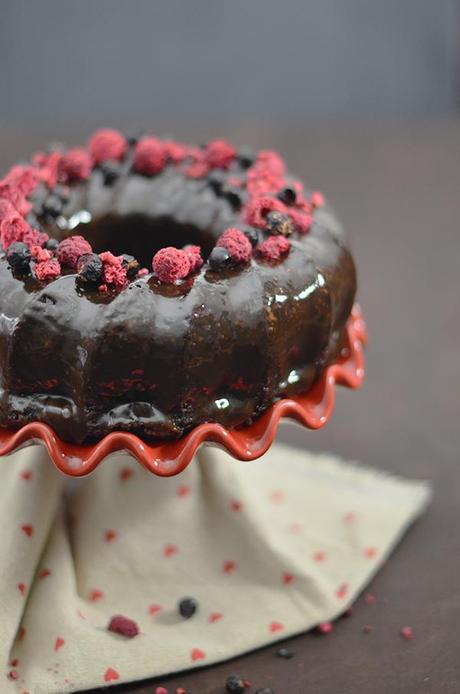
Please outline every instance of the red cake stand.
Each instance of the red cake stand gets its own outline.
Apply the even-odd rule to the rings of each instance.
[[[198,426],[178,440],[151,445],[144,442],[137,436],[126,432],[113,432],[98,442],[85,445],[77,445],[62,441],[47,424],[36,422],[30,423],[17,430],[0,430],[0,456],[5,456],[26,445],[40,443],[45,446],[53,463],[61,472],[74,477],[86,475],[95,469],[101,461],[114,452],[125,451],[151,472],[160,476],[176,475],[185,469],[202,443],[221,446],[237,459],[252,460],[261,456],[268,450],[275,439],[280,418],[290,418],[311,429],[318,429],[326,424],[333,412],[335,397],[335,385],[340,384],[354,389],[360,386],[364,377],[364,361],[363,348],[367,341],[366,327],[359,306],[355,304],[346,327],[346,342],[338,360],[326,368],[314,385],[307,393],[278,401],[251,425],[229,430],[216,423],[206,423]]]

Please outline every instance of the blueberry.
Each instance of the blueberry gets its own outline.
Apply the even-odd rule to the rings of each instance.
[[[127,254],[123,254],[122,258],[122,266],[126,269],[128,277],[131,278],[135,277],[140,268],[140,264],[134,256]]]
[[[209,257],[209,264],[212,269],[217,271],[222,270],[231,266],[232,264],[232,259],[229,253],[225,248],[216,246],[213,249]]]
[[[294,226],[292,221],[289,216],[277,211],[270,211],[266,217],[266,226],[265,228],[268,233],[272,235],[279,235],[288,236],[294,231]]]
[[[49,238],[47,242],[46,240],[45,246],[45,250],[46,249],[54,253],[59,245],[59,241],[55,238]]]
[[[29,272],[30,268],[31,253],[27,245],[21,242],[13,242],[6,251],[6,257],[9,264],[14,271],[21,274]]]
[[[121,170],[120,165],[116,162],[108,160],[101,163],[100,167],[103,177],[105,186],[109,186],[113,184],[121,174]]]
[[[245,687],[244,681],[239,676],[235,675],[231,675],[227,677],[225,684],[226,690],[230,694],[243,694]]]
[[[276,653],[276,656],[282,658],[286,659],[290,659],[294,657],[294,653],[286,648],[281,647]]]
[[[91,253],[82,255],[78,260],[77,267],[79,278],[82,282],[92,284],[101,284],[103,277],[103,263],[97,254]]]
[[[297,194],[296,189],[291,186],[287,186],[278,192],[278,198],[283,202],[288,205],[292,205],[296,202]]]
[[[245,227],[241,229],[248,239],[253,247],[257,246],[259,242],[259,234],[258,230],[252,227]]]
[[[188,597],[180,600],[178,607],[180,615],[186,619],[190,619],[194,615],[198,608],[198,603],[194,598]]]
[[[241,209],[244,201],[244,197],[242,191],[237,188],[230,186],[224,186],[222,190],[223,195],[229,202],[234,209],[237,210]]]
[[[51,194],[45,200],[43,204],[43,213],[52,218],[58,217],[62,212],[63,206],[62,201],[57,195]]]
[[[227,174],[224,171],[216,170],[210,173],[207,180],[210,187],[214,190],[216,194],[220,194],[225,184],[227,178]]]
[[[248,147],[244,147],[239,150],[238,155],[238,159],[241,166],[246,169],[252,166],[256,158],[254,151]]]
[[[126,137],[127,141],[130,146],[135,146],[138,142],[144,135],[145,133],[142,131],[138,131],[136,134],[132,134]]]

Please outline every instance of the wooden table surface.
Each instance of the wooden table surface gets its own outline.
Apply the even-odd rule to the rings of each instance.
[[[294,171],[328,194],[351,233],[360,276],[359,298],[367,319],[371,339],[367,354],[368,376],[360,392],[340,390],[333,421],[321,432],[288,427],[279,434],[283,440],[314,450],[328,450],[407,477],[433,480],[434,498],[431,508],[413,527],[368,588],[378,599],[371,607],[359,599],[352,618],[340,620],[330,635],[305,634],[285,642],[295,653],[293,660],[276,659],[273,645],[221,665],[168,678],[118,687],[113,691],[152,694],[159,683],[173,692],[180,685],[190,694],[217,694],[224,692],[223,683],[228,674],[236,672],[255,683],[252,690],[269,685],[276,694],[457,694],[460,690],[460,358],[460,122],[437,122],[389,126],[337,125],[227,128],[225,134],[237,141],[275,147],[284,153]],[[0,132],[0,162],[2,169],[47,139],[50,133],[24,135]],[[398,634],[402,625],[412,625],[414,640],[406,642]],[[58,134],[77,142],[77,130]],[[374,632],[363,635],[361,626],[372,623]]]

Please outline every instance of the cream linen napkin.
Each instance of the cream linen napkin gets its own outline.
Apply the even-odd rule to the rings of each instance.
[[[80,480],[62,505],[64,481],[39,447],[26,449],[0,461],[0,544],[1,550],[0,619],[0,692],[40,694],[68,692],[151,677],[217,662],[300,632],[342,613],[376,572],[403,533],[429,502],[428,484],[400,479],[325,455],[315,455],[276,445],[259,462],[237,462],[218,449],[202,448],[189,468],[177,478],[161,479],[150,475],[125,454],[113,456],[88,478]],[[122,614],[138,622],[141,633],[131,640],[106,630],[110,617]],[[179,616],[176,603],[185,596],[193,596],[199,603],[199,611],[188,621]]]

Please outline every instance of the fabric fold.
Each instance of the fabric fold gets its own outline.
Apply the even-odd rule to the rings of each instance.
[[[37,694],[56,694],[143,679],[220,661],[308,629],[345,611],[384,561],[411,522],[422,512],[431,498],[428,483],[405,480],[327,455],[315,455],[276,444],[261,460],[248,463],[236,461],[218,449],[202,448],[191,465],[179,477],[164,479],[149,474],[123,453],[106,460],[91,476],[72,484],[64,505],[58,503],[65,483],[39,447],[19,452],[1,462],[0,542],[2,551],[0,592],[4,618],[0,627],[0,644],[6,692]],[[106,630],[110,617],[118,613],[137,621],[141,633],[131,640]],[[184,620],[177,610],[178,601],[187,596],[195,597],[200,608],[190,620]]]

